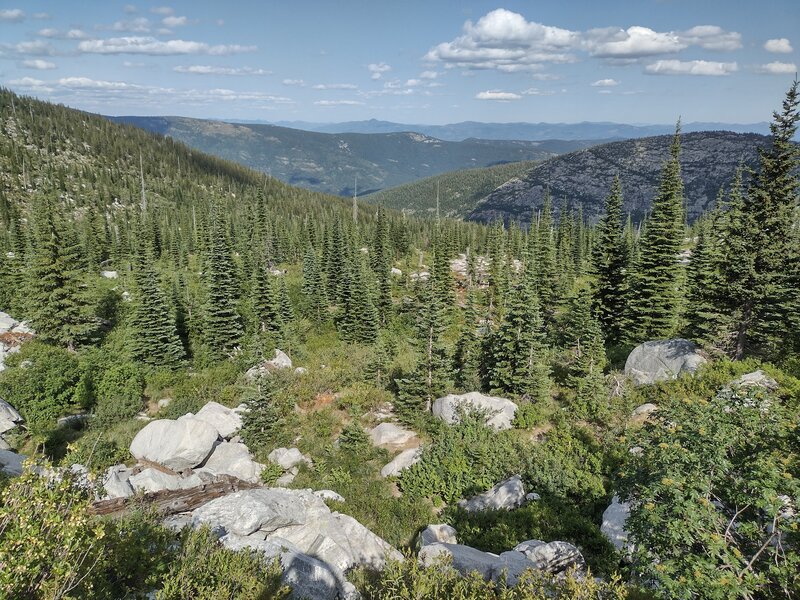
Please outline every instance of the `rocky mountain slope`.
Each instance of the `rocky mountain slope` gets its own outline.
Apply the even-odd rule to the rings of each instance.
[[[588,142],[551,140],[547,141],[499,141],[470,139],[459,142],[444,141],[427,135],[407,131],[382,134],[325,134],[263,124],[239,124],[179,117],[112,117],[114,121],[130,124],[168,136],[198,150],[265,172],[285,182],[312,190],[346,196],[352,196],[357,176],[359,193],[379,190],[449,171],[527,160],[539,160],[587,146]]]
[[[565,198],[570,206],[582,206],[586,217],[594,221],[601,213],[604,200],[616,175],[621,179],[624,197],[624,208],[637,222],[646,214],[656,193],[662,166],[669,154],[671,136],[657,136],[609,143],[581,150],[539,163],[522,176],[511,179],[487,195],[468,215],[469,219],[484,222],[502,219],[528,223],[533,212],[542,206],[545,192],[549,187],[556,209]],[[692,220],[713,206],[720,188],[728,186],[739,166],[751,167],[756,165],[758,148],[766,146],[770,140],[766,136],[718,131],[686,134],[682,136],[681,163],[688,219]]]

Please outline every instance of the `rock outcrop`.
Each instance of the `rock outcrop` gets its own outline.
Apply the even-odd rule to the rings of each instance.
[[[628,542],[628,534],[625,527],[630,511],[630,504],[621,502],[617,496],[614,496],[611,503],[603,513],[602,518],[601,532],[607,537],[617,550],[630,552],[631,548]]]
[[[206,422],[187,415],[177,420],[162,419],[149,422],[134,438],[130,447],[131,454],[137,459],[157,463],[174,471],[179,471],[195,467],[203,463],[211,453],[219,437],[218,431]]]
[[[394,450],[412,445],[419,446],[419,440],[415,432],[390,422],[383,422],[378,425],[369,431],[369,435],[373,444],[378,447],[381,447],[390,450]]]
[[[679,339],[651,341],[638,345],[628,356],[625,366],[625,374],[631,378],[635,384],[640,385],[649,384],[678,377],[682,373],[693,373],[708,360],[700,354],[696,345],[687,339]]]
[[[438,543],[457,544],[457,531],[451,526],[447,524],[430,524],[418,533],[416,544],[418,549],[429,545]]]
[[[275,371],[283,369],[292,369],[293,365],[290,357],[279,349],[275,349],[275,356],[270,360],[265,360],[249,369],[245,374],[246,379],[254,380],[260,377],[266,376]]]
[[[486,413],[486,424],[496,430],[511,429],[517,407],[516,403],[504,398],[488,396],[476,391],[463,394],[451,394],[435,400],[432,407],[433,415],[449,424],[453,424],[459,422],[459,412],[482,411]]]
[[[203,421],[214,427],[220,436],[224,438],[229,438],[241,429],[242,425],[242,417],[235,409],[231,409],[212,401],[202,407],[193,418],[197,420]]]
[[[419,448],[411,448],[400,453],[381,469],[381,477],[397,477],[405,469],[418,462],[422,457],[422,450]]]

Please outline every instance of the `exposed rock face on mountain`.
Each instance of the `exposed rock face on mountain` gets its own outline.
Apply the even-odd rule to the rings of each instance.
[[[542,206],[546,188],[550,189],[556,211],[565,197],[571,206],[582,206],[586,218],[593,221],[602,213],[603,201],[608,194],[614,177],[619,174],[623,190],[625,211],[630,213],[635,221],[641,220],[648,210],[657,191],[661,169],[669,154],[671,136],[659,136],[603,144],[556,157],[540,163],[523,176],[506,182],[483,199],[469,215],[469,219],[486,222],[502,219],[529,223],[532,214]],[[688,217],[692,220],[713,206],[720,188],[729,186],[739,165],[754,166],[757,161],[757,149],[768,144],[769,138],[755,134],[741,134],[719,131],[685,134],[681,141],[681,163]]]

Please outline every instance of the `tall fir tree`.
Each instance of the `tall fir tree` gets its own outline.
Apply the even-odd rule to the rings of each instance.
[[[686,307],[686,335],[706,347],[724,349],[725,345],[724,323],[729,319],[720,309],[720,294],[722,290],[722,280],[719,272],[720,254],[720,245],[715,236],[721,216],[719,207],[723,202],[723,190],[720,191],[717,201],[717,208],[706,216],[699,219],[694,225],[697,241],[693,249],[687,269]]]
[[[206,342],[214,353],[219,356],[227,355],[234,351],[239,343],[242,333],[241,318],[237,310],[238,291],[237,278],[228,240],[226,223],[215,207],[211,215],[210,240],[206,260],[205,279],[207,298],[205,310],[205,328]]]
[[[623,198],[620,180],[618,176],[614,180],[611,190],[605,201],[604,213],[597,226],[597,240],[594,248],[593,269],[597,277],[595,294],[598,317],[607,343],[611,345],[618,344],[622,338],[622,320],[624,315],[626,299],[626,286],[627,252],[622,213]]]
[[[379,327],[378,314],[373,301],[371,288],[363,258],[359,255],[348,268],[348,273],[345,280],[344,296],[337,325],[341,336],[344,340],[366,344],[371,344],[376,341]]]
[[[481,384],[482,337],[479,332],[477,304],[474,290],[469,289],[467,293],[467,301],[463,316],[464,321],[456,344],[453,362],[453,369],[455,373],[455,383],[456,387],[466,392],[480,390]]]
[[[679,294],[678,289],[681,267],[677,257],[683,238],[683,184],[680,168],[680,121],[674,135],[670,151],[670,157],[663,167],[658,191],[639,243],[639,255],[630,278],[626,320],[626,341],[635,344],[651,339],[667,337],[673,333],[678,323]]]
[[[314,249],[310,244],[306,250],[303,262],[303,275],[301,291],[304,299],[303,304],[305,314],[315,322],[320,323],[326,320],[327,314],[327,296],[321,271],[319,267],[317,256]]]
[[[553,315],[558,298],[558,276],[556,268],[556,248],[553,228],[552,199],[548,188],[545,192],[544,202],[536,229],[536,253],[534,265],[536,275],[535,282],[535,291],[540,301],[545,322]]]

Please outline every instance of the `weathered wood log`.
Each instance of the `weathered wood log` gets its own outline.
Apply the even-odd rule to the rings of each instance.
[[[208,482],[192,488],[177,490],[164,490],[126,498],[119,498],[96,501],[90,507],[90,513],[97,515],[120,515],[138,505],[149,505],[154,507],[161,515],[166,516],[178,513],[191,511],[214,499],[241,490],[258,488],[262,485],[247,482],[228,475],[218,476]]]

